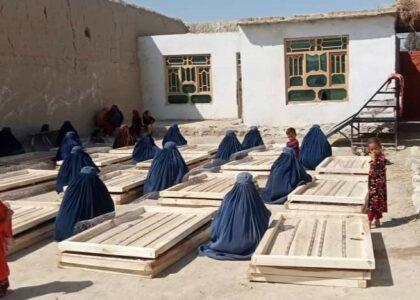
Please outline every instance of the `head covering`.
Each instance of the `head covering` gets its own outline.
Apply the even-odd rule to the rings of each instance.
[[[164,147],[154,158],[150,169],[147,176],[144,186],[144,194],[160,191],[170,187],[181,182],[183,177],[188,171],[187,165],[176,147],[176,144],[173,142],[167,142]]]
[[[183,136],[182,135],[177,124],[174,124],[169,127],[169,128],[163,139],[162,144],[164,145],[168,142],[172,141],[173,142],[178,146],[182,146],[187,144],[187,142]]]
[[[211,241],[207,244],[200,247],[200,254],[216,259],[225,260],[244,260],[250,258],[268,227],[269,219],[271,214],[265,206],[253,182],[251,173],[243,172],[238,175],[235,185],[229,193],[227,193],[223,200],[220,208],[211,225]]]
[[[114,149],[117,148],[123,147],[130,146],[134,145],[136,141],[136,138],[131,135],[129,128],[127,125],[122,125],[118,130],[117,134],[114,140],[113,147]]]
[[[88,153],[84,152],[81,146],[76,146],[72,148],[72,149],[70,154],[64,160],[59,170],[59,171],[56,183],[56,189],[57,193],[63,192],[63,187],[69,185],[72,179],[78,176],[80,172],[83,167],[88,166],[93,167],[98,173],[99,170],[94,163]]]
[[[140,162],[154,158],[156,154],[160,151],[160,148],[156,146],[155,142],[153,138],[150,133],[143,133],[142,137],[140,139],[136,144],[133,151],[133,160],[136,162]]]
[[[75,132],[69,131],[71,132],[67,132],[57,152],[56,156],[56,160],[63,160],[68,156],[69,156],[73,147],[78,146],[82,147],[80,140],[79,140],[77,135]]]
[[[108,113],[108,119],[111,124],[116,127],[120,127],[122,124],[124,120],[124,117],[122,113],[119,109],[117,105],[112,105]]]
[[[25,153],[25,151],[22,145],[16,138],[9,127],[4,127],[0,132],[0,157],[5,156],[21,154]]]
[[[97,170],[93,167],[87,167],[82,168],[79,175],[71,181],[66,191],[57,216],[55,224],[55,237],[56,241],[62,241],[72,236],[74,227],[77,222],[91,219],[104,214],[111,212],[115,210],[113,201],[105,185],[98,176]]]
[[[258,129],[256,126],[252,126],[248,132],[246,134],[242,143],[242,149],[244,150],[249,149],[255,147],[264,145],[262,138]]]
[[[67,133],[68,132],[74,132],[76,135],[78,140],[79,138],[79,136],[76,130],[73,126],[69,120],[65,121],[64,122],[60,128],[59,131],[55,144],[55,147],[59,147]]]
[[[313,125],[312,127],[303,139],[300,154],[300,158],[302,163],[305,168],[309,170],[313,170],[327,157],[332,156],[332,151],[331,146],[327,138],[321,129],[319,125]]]
[[[137,110],[133,110],[132,113],[132,123],[130,127],[130,132],[133,137],[139,137],[141,133],[143,125],[142,122],[142,118],[141,118],[139,113]]]
[[[288,194],[294,190],[299,184],[311,181],[311,176],[307,174],[301,163],[295,155],[293,149],[286,147],[278,159],[273,163],[265,189],[261,192],[262,199],[267,203],[275,203],[280,204],[285,202]]]
[[[241,145],[234,132],[230,130],[228,130],[225,136],[219,145],[216,155],[216,159],[227,160],[229,160],[230,156],[235,153],[240,151],[243,150]]]

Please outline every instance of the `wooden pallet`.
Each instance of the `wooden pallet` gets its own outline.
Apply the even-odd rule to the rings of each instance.
[[[182,157],[183,157],[185,162],[189,168],[190,170],[198,165],[210,160],[211,156],[210,154],[206,153],[193,153],[183,154],[181,153]],[[150,159],[136,164],[136,167],[140,169],[146,169],[146,170],[150,169],[150,168],[152,164],[152,159]]]
[[[12,220],[13,241],[8,250],[9,255],[32,245],[53,235],[54,226],[53,222],[58,212],[60,204],[59,202],[46,202],[24,201],[11,201],[9,204],[14,212]]]
[[[114,164],[127,161],[131,159],[132,158],[131,154],[127,154],[107,153],[94,153],[90,155],[92,159],[96,166],[100,168],[108,166]],[[61,160],[62,161],[57,161],[56,165],[58,166],[58,167],[62,165],[63,161]]]
[[[281,155],[284,148],[284,146],[279,144],[275,144],[271,145],[267,145],[265,150],[254,150],[249,152],[248,155],[251,156],[269,156],[278,157]]]
[[[126,147],[122,147],[114,149],[109,150],[109,153],[118,154],[128,154],[132,155],[134,148],[134,146],[124,146]]]
[[[221,170],[225,173],[232,172],[236,173],[239,171],[253,171],[255,174],[268,175],[271,169],[272,165],[278,157],[274,156],[248,156],[242,159],[230,162],[221,166]]]
[[[138,170],[134,168],[124,170],[114,171],[101,176],[101,178],[106,186],[111,195],[112,198],[117,205],[125,204],[130,202],[141,196],[142,192],[142,188],[146,179],[147,175],[147,170]]]
[[[198,246],[209,240],[211,233],[209,224],[207,224],[195,231],[175,245],[167,251],[154,259],[148,259],[132,257],[127,257],[108,255],[100,255],[76,252],[62,252],[59,256],[59,267],[64,268],[74,268],[86,270],[131,275],[147,278],[153,278],[161,272],[184,257],[189,253],[196,250]]]
[[[249,279],[253,281],[276,282],[300,284],[357,287],[366,287],[367,281],[370,277],[370,271],[375,269],[375,261],[370,230],[366,216],[359,214],[293,213],[278,213],[273,217],[269,228],[266,232],[251,259],[251,266],[249,272]]]
[[[182,154],[208,154],[213,155],[217,152],[218,148],[218,146],[213,144],[198,144],[196,145],[188,145],[181,147],[178,148],[178,149],[181,153]]]
[[[333,157],[328,157],[321,162],[316,169],[317,172],[322,173],[352,174],[369,174],[369,167],[370,158],[365,156],[331,156]]]
[[[42,170],[27,169],[23,170],[0,174],[0,191],[4,191],[19,188],[26,186],[43,182],[55,180],[58,174],[58,172],[54,170]]]
[[[335,179],[330,178],[328,179],[315,179],[315,181],[299,186],[288,195],[288,200],[285,205],[287,209],[308,210],[323,210],[345,212],[364,212],[368,198],[368,186],[366,181],[347,180],[343,180],[339,178]]]

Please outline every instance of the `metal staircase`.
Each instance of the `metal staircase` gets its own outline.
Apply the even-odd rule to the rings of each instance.
[[[398,146],[398,122],[399,124],[398,112],[400,111],[399,94],[400,83],[398,78],[392,77],[384,83],[362,107],[359,111],[352,115],[329,130],[326,134],[328,138],[335,133],[339,133],[349,140],[352,148],[365,146],[368,138],[374,136],[381,136],[383,146]],[[385,128],[388,132],[383,132]]]

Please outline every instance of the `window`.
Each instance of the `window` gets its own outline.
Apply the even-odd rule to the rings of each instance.
[[[167,90],[168,102],[172,104],[195,103],[210,103],[212,99],[211,88],[211,62],[210,55],[204,55],[166,56],[165,60],[167,76]]]
[[[348,36],[339,36],[337,37],[325,37],[287,40],[285,41],[286,49],[286,66],[287,96],[288,102],[315,101],[340,100],[346,100],[348,96]]]

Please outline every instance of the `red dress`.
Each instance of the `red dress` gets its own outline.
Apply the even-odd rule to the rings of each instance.
[[[299,141],[296,139],[292,140],[289,140],[286,145],[288,147],[293,149],[294,151],[295,156],[298,157],[300,152]]]
[[[386,161],[384,155],[380,154],[375,161],[370,161],[369,181],[368,182],[369,192],[368,215],[369,221],[382,218],[382,214],[387,211],[387,199],[386,176]]]
[[[12,222],[11,217],[13,213],[4,203],[0,201],[0,296],[4,296],[9,286],[8,278],[10,273],[7,262],[6,257],[7,251],[7,247],[11,240],[13,236],[12,231]]]

